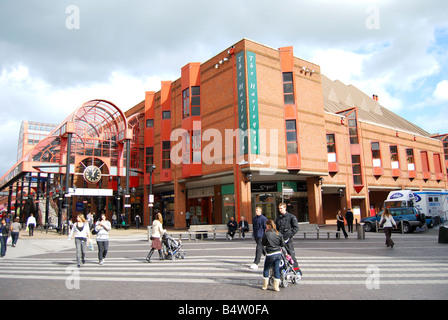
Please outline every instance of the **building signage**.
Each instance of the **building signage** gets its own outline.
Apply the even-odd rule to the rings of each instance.
[[[247,51],[247,70],[248,80],[249,112],[250,136],[251,154],[260,154],[259,141],[259,137],[258,130],[259,132],[258,102],[257,85],[256,62],[256,57],[254,52]]]
[[[236,55],[237,75],[237,83],[238,113],[239,135],[239,154],[244,155],[248,153],[247,126],[247,108],[246,101],[247,101],[245,77],[245,67],[244,50]]]

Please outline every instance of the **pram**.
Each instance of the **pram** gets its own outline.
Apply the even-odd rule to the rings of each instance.
[[[162,251],[163,255],[166,260],[172,260],[175,258],[180,258],[185,259],[186,257],[186,253],[182,248],[182,243],[181,239],[177,240],[174,239],[166,233],[164,233],[162,237]]]
[[[287,287],[289,281],[294,284],[298,284],[302,277],[302,273],[300,268],[294,269],[294,261],[291,256],[287,251],[285,247],[282,247],[281,250],[280,274],[280,287]],[[274,280],[274,266],[272,266],[269,271],[269,284],[272,285]]]

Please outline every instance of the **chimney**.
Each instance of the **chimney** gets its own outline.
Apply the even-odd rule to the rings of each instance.
[[[372,97],[373,100],[378,101],[378,96],[374,94]]]

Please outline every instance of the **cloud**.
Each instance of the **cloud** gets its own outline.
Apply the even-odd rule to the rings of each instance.
[[[437,101],[448,101],[448,80],[443,80],[438,83],[435,90],[433,94],[433,98]]]

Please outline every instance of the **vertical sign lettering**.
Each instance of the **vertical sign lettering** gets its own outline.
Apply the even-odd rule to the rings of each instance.
[[[256,55],[248,50],[247,55],[247,64],[248,84],[249,106],[249,122],[250,130],[249,128],[250,136],[251,154],[260,154],[259,147],[259,137],[258,132],[259,128],[258,111],[258,102],[257,85],[256,62]]]
[[[247,131],[247,116],[246,93],[245,74],[245,70],[244,51],[241,52],[236,55],[237,73],[237,87],[238,109],[238,122],[240,131],[239,132],[239,154],[244,155],[248,153],[248,147],[247,134],[244,133]]]

